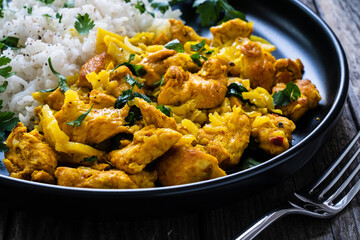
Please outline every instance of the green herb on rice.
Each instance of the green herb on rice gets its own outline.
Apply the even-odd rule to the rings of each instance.
[[[16,116],[15,118],[15,113],[8,111],[4,111],[6,112],[0,112],[0,152],[3,152],[8,150],[6,146],[3,142],[5,138],[5,131],[11,131],[16,125],[19,121],[19,120]],[[9,64],[11,61],[11,59],[7,57],[3,56],[1,57],[0,58],[0,70],[0,76],[6,79],[15,74],[14,72],[10,72],[12,71],[12,67],[11,66],[3,67],[2,66]],[[0,93],[2,93],[6,91],[8,85],[8,81],[4,81],[0,86]],[[4,108],[3,107],[3,100],[0,100],[0,109]]]
[[[85,15],[78,14],[77,18],[76,18],[77,20],[74,25],[76,30],[77,30],[80,35],[87,35],[91,29],[95,26],[94,22],[95,21],[91,19],[88,13],[83,14]]]
[[[66,78],[59,73],[55,71],[52,65],[51,59],[49,56],[48,61],[48,62],[50,69],[54,75],[55,75],[59,78],[58,82],[58,86],[52,89],[42,90],[39,91],[42,92],[52,92],[56,90],[59,87],[62,92],[64,93],[68,90],[70,89],[67,83],[67,82]]]

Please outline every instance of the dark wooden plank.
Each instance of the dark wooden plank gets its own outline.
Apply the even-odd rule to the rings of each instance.
[[[9,211],[4,207],[1,207],[0,210],[0,240],[4,240],[5,233],[7,224],[8,214]]]
[[[356,0],[316,0],[316,4],[321,17],[328,23],[339,39],[346,53],[349,65],[351,85],[349,89],[349,94],[350,104],[355,114],[358,124],[360,121],[360,80],[360,50],[359,52],[360,44],[360,1]]]
[[[47,216],[24,212],[18,211],[11,213],[11,217],[8,224],[6,236],[5,240],[26,239],[59,239],[76,240],[80,239],[89,240],[96,239],[113,240],[121,239],[125,240],[160,239],[198,239],[198,220],[196,215],[192,215],[180,217],[164,218],[157,218],[149,220],[128,220],[122,216],[112,219],[89,219],[91,220],[78,219],[76,213],[72,216],[59,218],[51,216],[51,213]]]

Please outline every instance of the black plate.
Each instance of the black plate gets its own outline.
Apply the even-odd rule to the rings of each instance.
[[[127,212],[158,213],[162,210],[170,211],[188,209],[197,209],[209,206],[217,206],[226,202],[246,196],[251,192],[258,191],[291,175],[305,164],[320,148],[335,126],[341,114],[348,90],[348,67],[344,52],[336,37],[326,24],[302,4],[296,1],[282,0],[276,1],[261,0],[251,1],[233,1],[232,5],[246,14],[248,20],[253,21],[255,30],[254,34],[263,37],[278,47],[274,54],[278,58],[301,59],[305,67],[304,77],[315,83],[322,97],[319,107],[314,111],[310,112],[298,123],[294,136],[293,146],[287,151],[258,166],[241,172],[237,172],[221,178],[185,185],[159,188],[126,190],[84,189],[64,187],[19,180],[6,176],[6,170],[0,165],[0,180],[1,190],[8,195],[7,199],[22,199],[30,194],[34,200],[30,204],[42,202],[44,198],[57,203],[57,207],[62,206],[68,207],[72,206],[86,208],[94,204],[105,203],[113,211]],[[183,18],[186,22],[204,35],[208,34],[207,30],[199,27],[199,19],[195,17],[190,4],[181,6],[184,12]],[[22,205],[29,200],[15,203]]]

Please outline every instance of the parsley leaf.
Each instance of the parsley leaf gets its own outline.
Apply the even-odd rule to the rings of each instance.
[[[0,93],[2,93],[6,90],[8,83],[8,81],[3,81],[5,82],[1,85],[0,86]]]
[[[133,97],[135,98],[136,97],[141,98],[150,103],[151,102],[152,102],[150,98],[143,94],[138,92],[134,92]]]
[[[200,52],[204,50],[206,49],[204,49],[206,42],[204,38],[201,42],[190,46],[192,51]]]
[[[10,131],[16,126],[19,121],[20,120],[16,117],[14,117],[15,113],[11,112],[1,112],[0,115],[0,152],[8,151],[8,149],[4,143],[3,144],[5,133],[4,131]],[[2,101],[1,103],[1,109],[2,107]]]
[[[142,88],[144,84],[141,83],[129,74],[125,76],[125,80],[129,83],[129,85],[133,86],[134,84],[140,89]]]
[[[250,157],[246,158],[248,159],[244,159],[246,160],[242,163],[241,168],[243,170],[251,168],[260,164],[262,162],[259,162],[254,159]]]
[[[19,49],[20,45],[19,47],[18,41],[19,43],[19,38],[14,37],[10,36],[6,36],[8,37],[3,37],[5,38],[0,39],[0,43],[2,43],[0,45],[1,51],[8,48],[13,49]]]
[[[14,75],[16,73],[14,72],[10,72],[12,71],[12,67],[10,66],[5,66],[7,67],[0,68],[0,76],[4,77],[5,79],[10,77]],[[3,66],[10,63],[11,61],[11,59],[5,56],[1,56],[0,59],[0,66]],[[7,82],[6,85],[7,87]],[[4,83],[5,85],[5,82]]]
[[[74,25],[76,30],[77,30],[80,35],[87,35],[91,29],[95,26],[94,21],[90,18],[88,13],[85,13],[85,15],[78,14],[77,19],[77,20]]]
[[[16,125],[19,121],[18,117],[14,117],[16,113],[5,111],[7,112],[1,112],[0,115],[0,151],[7,151],[8,149],[4,143],[3,144],[5,133],[4,131],[11,131]],[[5,79],[15,74],[11,72],[12,68],[11,66],[6,66],[8,67],[0,68],[0,76],[4,77]],[[5,56],[1,56],[3,57],[0,57],[0,66],[3,66],[11,62],[11,59]],[[8,81],[4,81],[0,86],[0,93],[3,93],[6,89],[8,85]],[[0,100],[0,109],[2,109],[3,105],[2,106],[3,102],[4,101]]]
[[[132,94],[132,89],[128,89],[130,90],[126,90],[122,91],[122,94],[118,97],[116,101],[115,100],[114,108],[120,109],[124,107],[129,100],[131,100]]]
[[[143,2],[139,1],[137,1],[137,5],[136,3],[135,8],[137,8],[138,9],[140,13],[142,13],[146,12],[145,4]]]
[[[83,159],[84,162],[88,162],[92,163],[98,160],[97,156],[95,155],[96,156],[88,157]]]
[[[234,96],[240,99],[241,101],[246,102],[243,98],[242,95],[243,92],[248,92],[248,91],[241,83],[237,83],[233,82],[235,83],[231,83],[228,87],[226,95],[228,97]]]
[[[37,0],[46,4],[50,4],[54,2],[54,0]]]
[[[157,9],[162,13],[164,13],[169,9],[170,5],[168,1],[160,0],[152,0],[151,3],[151,7],[155,9]]]
[[[60,89],[64,94],[68,89],[69,91],[69,85],[68,87],[66,78],[54,70],[52,64],[50,56],[48,59],[48,63],[51,70],[57,77],[59,77],[58,83],[58,87],[60,87]],[[42,90],[40,91],[43,92],[48,92],[55,91],[56,89],[55,87],[54,89]]]
[[[202,64],[200,58],[204,59],[206,61],[209,59],[207,58],[199,53],[200,52],[197,52],[193,54],[189,57],[200,67],[202,66]]]
[[[163,105],[159,105],[155,107],[158,109],[167,116],[170,117],[172,112],[170,108]]]
[[[142,119],[143,118],[141,113],[140,108],[139,108],[135,105],[134,105],[130,107],[129,113],[127,117],[126,116],[125,121],[129,123],[130,126],[135,124],[134,123],[134,122]]]
[[[301,95],[300,89],[298,87],[295,83],[291,82],[289,82],[286,86],[286,88],[280,91],[276,92],[272,95],[274,104],[276,106],[284,106],[291,102],[293,102],[297,100]]]
[[[228,0],[195,0],[192,6],[197,8],[196,13],[200,14],[201,24],[204,26],[208,26],[212,23],[216,22],[219,18],[222,12],[224,12],[224,17],[219,23],[235,18],[239,18],[243,20],[247,21],[245,15],[242,13],[234,9],[227,1]]]
[[[63,15],[58,13],[56,13],[56,17],[55,15],[56,19],[58,19],[59,23],[61,23]]]
[[[64,5],[63,8],[74,8],[75,2],[75,0],[67,0]]]
[[[67,125],[78,127],[80,126],[82,122],[85,118],[90,112],[92,110],[93,106],[91,106],[91,108],[87,111],[79,116],[76,120],[69,122],[67,122]]]
[[[124,62],[116,66],[112,71],[114,71],[121,66],[125,66],[128,67],[133,74],[133,75],[138,76],[143,76],[147,73],[145,69],[144,70],[144,66],[140,65],[133,64],[129,63],[135,59],[135,55],[134,54],[130,54],[128,62]]]
[[[184,49],[183,46],[178,39],[175,39],[171,41],[164,45],[165,48],[174,50],[180,53],[184,53]]]
[[[164,75],[162,76],[160,81],[156,82],[153,84],[152,85],[152,86],[157,87],[157,86],[161,86],[165,83],[163,82],[164,80]]]
[[[15,113],[11,112],[1,112],[0,115],[0,129],[2,130],[11,131],[18,122],[19,120],[18,118],[14,117]]]

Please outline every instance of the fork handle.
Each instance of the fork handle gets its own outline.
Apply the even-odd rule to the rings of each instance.
[[[254,238],[255,237],[266,228],[271,224],[280,218],[286,215],[300,213],[299,209],[295,208],[290,205],[287,205],[282,208],[274,210],[265,215],[240,235],[233,240],[250,240]]]

